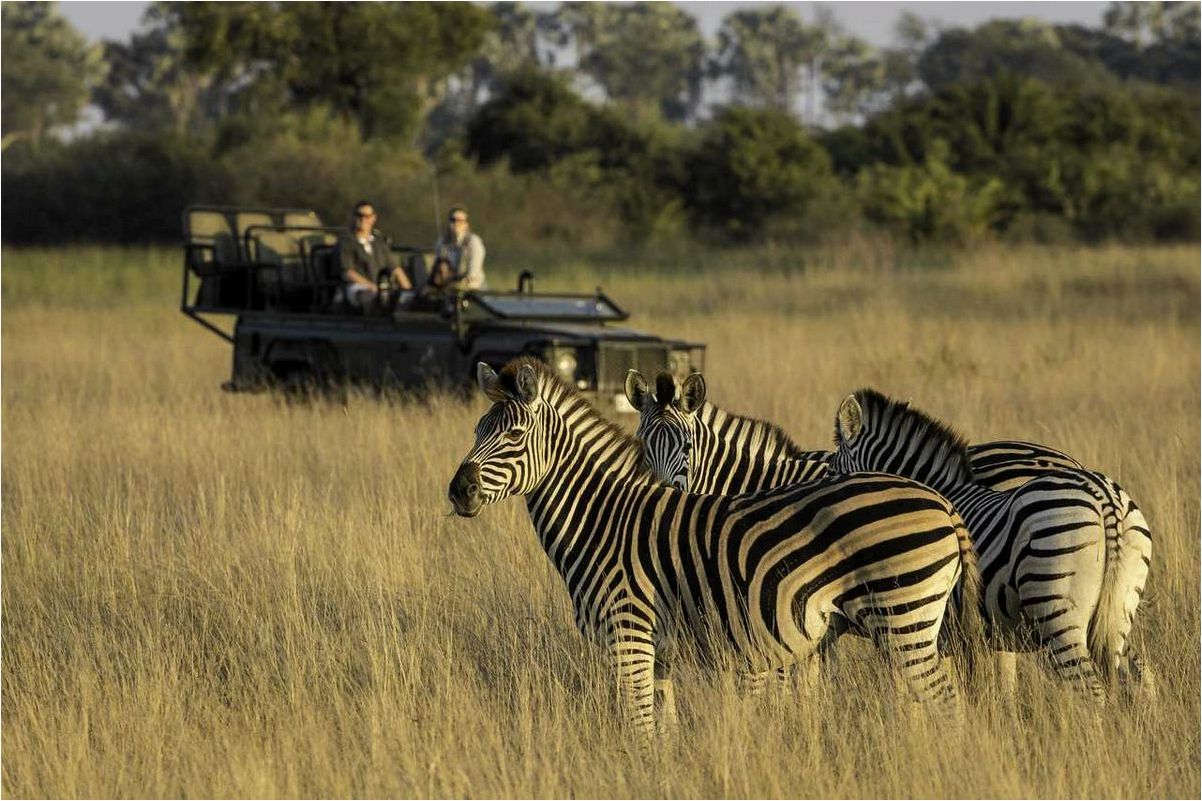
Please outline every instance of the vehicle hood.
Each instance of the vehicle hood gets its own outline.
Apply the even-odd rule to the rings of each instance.
[[[478,336],[488,331],[509,331],[518,330],[530,334],[539,334],[554,338],[588,341],[637,341],[677,343],[681,340],[668,339],[631,328],[607,325],[551,321],[527,321],[511,320],[484,323],[474,326],[473,333]]]

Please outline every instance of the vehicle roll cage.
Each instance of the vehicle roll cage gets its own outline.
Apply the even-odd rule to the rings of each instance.
[[[185,252],[180,310],[187,316],[228,341],[230,336],[200,315],[205,314],[243,314],[270,311],[320,313],[334,306],[334,294],[342,283],[332,262],[339,236],[348,233],[345,227],[322,225],[319,217],[310,209],[249,207],[216,205],[192,205],[183,210]],[[407,257],[434,252],[431,248],[389,242],[390,249]],[[272,234],[280,236],[275,245],[285,244],[282,253],[263,241]],[[199,219],[208,222],[208,230],[197,230],[193,223]],[[201,290],[194,294],[193,276],[200,280]],[[206,280],[213,285],[205,291]]]

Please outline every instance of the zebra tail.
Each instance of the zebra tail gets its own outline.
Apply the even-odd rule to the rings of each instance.
[[[952,517],[959,549],[961,572],[956,594],[956,623],[954,627],[958,632],[960,641],[959,645],[966,676],[970,678],[974,675],[978,658],[987,647],[986,641],[987,631],[982,609],[983,583],[976,552],[967,528],[959,514],[953,510]]]
[[[1114,679],[1120,658],[1125,654],[1133,616],[1146,572],[1146,565],[1137,565],[1130,561],[1143,559],[1136,547],[1127,547],[1127,535],[1140,536],[1138,532],[1126,530],[1131,527],[1147,532],[1143,516],[1117,486],[1108,485],[1101,508],[1101,518],[1105,539],[1103,575],[1098,601],[1091,618],[1088,636],[1088,645],[1092,661],[1102,680],[1107,681]],[[1136,594],[1135,604],[1130,602],[1129,594]]]

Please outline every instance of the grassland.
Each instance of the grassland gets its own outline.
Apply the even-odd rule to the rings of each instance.
[[[1032,661],[1022,664],[1018,702],[1009,708],[988,692],[977,697],[963,729],[929,721],[890,692],[887,674],[860,642],[842,642],[828,684],[812,697],[743,702],[727,678],[685,669],[679,680],[683,736],[644,753],[622,732],[604,665],[572,626],[566,594],[537,546],[521,503],[508,501],[471,522],[448,516],[445,485],[468,446],[483,401],[382,402],[355,395],[342,405],[290,405],[270,396],[231,396],[218,391],[229,370],[229,347],[176,313],[178,256],[174,251],[82,249],[3,252],[2,661],[2,793],[21,797],[172,796],[968,796],[1199,797],[1199,255],[1197,247],[1004,250],[908,255],[866,244],[857,250],[620,257],[553,254],[538,259],[540,287],[588,289],[599,282],[633,309],[638,327],[707,340],[710,397],[731,409],[776,420],[807,448],[827,445],[835,405],[856,386],[872,385],[951,420],[973,440],[1020,436],[1060,447],[1117,478],[1145,510],[1154,532],[1154,560],[1134,642],[1159,673],[1160,700],[1094,710],[1065,694]],[[506,284],[527,258],[497,256],[493,281]]]

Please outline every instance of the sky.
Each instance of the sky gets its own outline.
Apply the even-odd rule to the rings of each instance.
[[[1052,23],[1075,23],[1092,26],[1100,24],[1108,2],[959,2],[832,2],[824,3],[849,32],[879,46],[892,44],[893,28],[902,11],[910,11],[925,19],[934,20],[948,27],[973,26],[994,18],[1032,17]],[[149,2],[61,2],[59,6],[62,13],[74,26],[92,39],[126,39],[136,28]],[[803,18],[811,19],[813,3],[719,2],[678,2],[680,6],[698,18],[703,32],[708,35],[716,33],[722,17],[739,7],[794,6]]]

